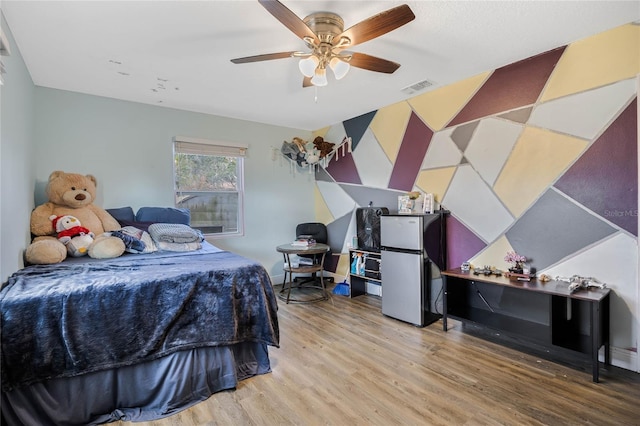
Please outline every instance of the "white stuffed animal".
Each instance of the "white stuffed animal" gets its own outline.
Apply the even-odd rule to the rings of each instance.
[[[66,246],[68,254],[74,257],[80,257],[87,254],[89,246],[93,243],[95,235],[88,229],[82,226],[79,220],[75,217],[71,215],[60,216],[52,215],[49,217],[57,234],[58,240]]]
[[[307,151],[305,155],[305,160],[307,164],[312,165],[317,163],[320,159],[320,154],[319,150],[318,150],[314,148],[314,149]]]

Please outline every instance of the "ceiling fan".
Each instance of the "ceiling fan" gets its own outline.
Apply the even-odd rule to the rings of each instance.
[[[401,5],[387,10],[362,21],[344,30],[344,20],[336,14],[328,12],[318,12],[301,19],[278,0],[258,0],[263,7],[297,36],[302,39],[310,50],[309,52],[293,51],[265,54],[232,59],[232,63],[239,64],[286,58],[300,58],[299,68],[304,77],[302,87],[327,85],[326,69],[330,68],[337,79],[344,78],[351,66],[371,71],[391,74],[401,67],[398,63],[362,53],[344,51],[346,49],[378,37],[398,28],[413,20],[415,16],[407,4]]]

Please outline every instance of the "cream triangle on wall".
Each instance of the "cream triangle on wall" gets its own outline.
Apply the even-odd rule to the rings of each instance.
[[[317,182],[314,186],[314,201],[315,215],[316,221],[327,224],[335,220],[335,218],[332,214],[325,201],[323,196],[318,187]]]
[[[515,217],[520,217],[525,211],[582,153],[587,146],[587,142],[577,138],[538,128],[526,126],[503,168],[493,188],[496,193],[504,204]],[[520,183],[527,182],[526,188]]]
[[[550,77],[544,90],[539,99],[542,102],[602,86],[621,80],[635,77],[640,71],[640,25],[627,24],[575,42],[568,45]]]
[[[382,149],[392,164],[395,163],[412,111],[408,103],[404,101],[379,109],[376,113],[369,126],[369,128],[375,136]]]
[[[482,86],[492,73],[492,70],[475,76],[420,95],[408,100],[409,103],[418,116],[434,131],[438,131],[444,128],[446,124],[452,120]]]
[[[452,167],[448,167],[421,171],[418,176],[416,182],[416,186],[423,192],[433,194],[437,206],[444,197],[446,190],[454,176],[456,169],[455,165]]]
[[[490,266],[494,266],[498,269],[503,271],[507,269],[509,265],[503,260],[506,253],[514,250],[507,238],[503,235],[487,246],[484,249],[469,260],[471,264],[477,267]],[[525,256],[526,256],[526,253],[518,253]]]

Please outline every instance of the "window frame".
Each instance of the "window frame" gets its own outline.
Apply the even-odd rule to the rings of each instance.
[[[224,141],[219,141],[181,136],[175,136],[172,142],[172,170],[174,206],[179,207],[177,202],[179,191],[177,187],[176,170],[176,154],[185,153],[218,156],[233,157],[237,157],[236,184],[236,191],[238,195],[237,230],[233,232],[209,233],[203,233],[207,238],[220,238],[238,236],[244,236],[244,197],[245,193],[244,184],[244,162],[248,147],[246,144]],[[210,191],[213,193],[218,191]]]

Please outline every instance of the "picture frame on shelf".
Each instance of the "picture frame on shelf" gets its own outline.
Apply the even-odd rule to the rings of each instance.
[[[423,213],[427,214],[431,214],[435,211],[434,200],[434,195],[431,193],[427,193],[429,194],[424,194],[423,205]]]
[[[401,195],[403,196],[398,196],[398,213],[401,214],[409,214],[413,213],[414,201],[415,200],[411,199],[408,195]]]

